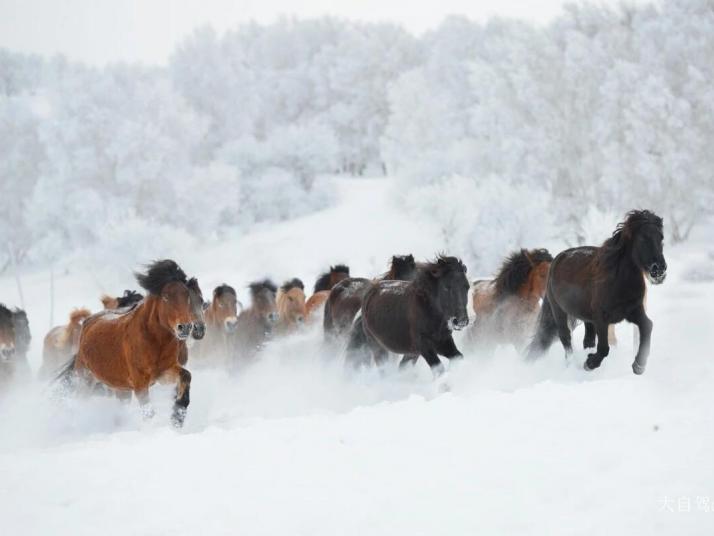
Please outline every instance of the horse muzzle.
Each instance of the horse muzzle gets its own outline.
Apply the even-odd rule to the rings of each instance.
[[[459,331],[464,328],[468,325],[468,318],[463,319],[459,319],[456,317],[451,317],[447,322],[447,324],[449,331]]]
[[[234,333],[237,327],[238,321],[237,317],[233,316],[229,317],[224,320],[224,329],[226,333]]]
[[[5,345],[1,345],[3,346],[0,346],[0,360],[5,361],[9,360],[13,357],[15,353],[15,349],[14,346]]]
[[[205,335],[206,330],[205,323],[202,322],[198,323],[194,323],[192,329],[191,334],[193,338],[197,340],[201,340]]]
[[[647,279],[651,284],[656,285],[663,283],[666,278],[667,272],[667,267],[666,263],[661,264],[657,263],[653,263],[645,272],[645,275]]]
[[[186,340],[191,334],[193,330],[193,323],[187,323],[185,324],[177,324],[174,329],[175,336],[180,340]]]

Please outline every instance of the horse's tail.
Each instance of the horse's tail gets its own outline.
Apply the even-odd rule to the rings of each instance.
[[[72,384],[77,357],[76,353],[69,362],[62,367],[54,378],[51,383],[54,384],[58,384],[62,388],[70,388]]]
[[[557,326],[547,294],[543,299],[542,305],[537,320],[536,332],[531,342],[526,349],[526,358],[533,359],[540,357],[550,347],[557,335]]]

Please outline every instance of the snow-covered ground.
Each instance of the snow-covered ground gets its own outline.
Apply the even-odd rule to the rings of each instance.
[[[0,532],[7,534],[327,534],[710,534],[714,523],[714,367],[710,342],[714,328],[714,281],[710,281],[713,245],[704,227],[685,245],[664,250],[671,270],[665,285],[650,289],[647,307],[654,322],[653,347],[645,376],[633,376],[630,367],[633,355],[631,327],[618,325],[619,344],[596,372],[582,370],[583,350],[567,364],[558,345],[541,361],[530,365],[505,348],[489,359],[466,352],[466,359],[446,374],[450,391],[443,394],[423,362],[407,373],[391,367],[359,374],[346,373],[339,358],[322,347],[319,327],[268,347],[261,362],[236,379],[214,370],[193,370],[192,399],[184,430],[176,431],[169,426],[170,389],[156,388],[153,394],[157,415],[150,423],[142,420],[137,406],[106,399],[55,401],[46,386],[36,382],[0,396]],[[278,281],[299,275],[310,287],[317,272],[330,263],[348,262],[356,276],[383,272],[391,254],[412,252],[423,259],[441,248],[440,231],[413,221],[392,205],[386,180],[336,180],[341,202],[334,208],[283,224],[267,226],[219,245],[156,253],[174,256],[188,273],[197,275],[207,296],[214,285],[225,281],[239,288],[243,299],[249,279],[269,275]],[[83,266],[76,262],[55,271],[54,323],[59,323],[73,306],[99,307],[98,294],[136,287],[131,278],[131,266]],[[34,337],[30,363],[36,370],[50,317],[48,269],[21,275]],[[13,305],[20,302],[13,276],[0,277],[0,300]]]

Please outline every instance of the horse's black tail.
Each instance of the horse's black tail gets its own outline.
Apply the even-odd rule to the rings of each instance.
[[[355,368],[369,361],[369,352],[367,336],[364,330],[362,315],[359,313],[353,322],[349,335],[346,351],[346,359],[347,363],[352,364]]]
[[[58,384],[61,388],[66,389],[71,388],[75,372],[74,372],[77,357],[76,353],[69,362],[61,368],[51,383],[54,384]]]
[[[526,358],[533,359],[540,357],[550,347],[557,335],[557,326],[547,294],[543,299],[542,305],[537,320],[537,325],[535,334],[531,342],[526,349]]]

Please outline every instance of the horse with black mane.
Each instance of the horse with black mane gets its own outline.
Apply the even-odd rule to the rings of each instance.
[[[511,344],[519,351],[523,350],[532,334],[540,307],[540,302],[544,295],[549,268],[553,259],[547,249],[520,249],[507,257],[503,262],[494,280],[476,280],[472,285],[472,305],[475,315],[475,319],[469,331],[469,339],[482,351],[491,351],[495,345]]]
[[[180,363],[188,336],[202,337],[204,332],[202,307],[197,307],[201,295],[196,279],[189,280],[175,261],[166,259],[152,263],[145,272],[135,274],[139,285],[148,292],[146,298],[129,309],[99,312],[85,321],[82,329],[77,353],[58,378],[67,383],[74,377],[79,377],[88,385],[103,385],[129,396],[134,393],[146,415],[154,414],[149,405],[149,387],[156,382],[175,383],[176,391],[172,420],[176,427],[182,426],[190,400],[189,396],[191,375]]]
[[[585,322],[584,348],[593,348],[597,342],[597,351],[589,354],[584,366],[588,371],[597,368],[609,353],[608,326],[626,320],[636,325],[640,334],[640,344],[632,366],[634,374],[642,374],[646,367],[653,324],[646,314],[643,303],[645,292],[645,277],[655,286],[665,281],[667,266],[663,253],[663,219],[649,210],[632,210],[600,247],[583,246],[569,249],[558,254],[551,264],[546,293],[539,317],[536,335],[528,348],[528,357],[537,357],[546,351],[558,334],[567,356],[572,352],[569,318],[579,319]]]
[[[25,356],[30,343],[29,326],[25,312],[19,309],[12,310],[0,303],[0,385],[17,380],[19,375],[29,376],[29,368]]]
[[[143,295],[136,291],[127,289],[121,296],[113,297],[105,294],[101,296],[100,301],[102,302],[104,309],[112,310],[127,307],[139,302],[143,299]]]
[[[467,305],[469,285],[466,276],[466,267],[458,258],[440,255],[435,261],[419,264],[413,281],[379,281],[372,284],[364,295],[361,314],[355,319],[348,344],[348,359],[353,359],[364,345],[369,349],[377,366],[385,361],[389,352],[406,355],[401,363],[415,362],[421,354],[437,376],[443,369],[439,354],[451,359],[463,357],[453,341],[452,331],[464,328],[468,323]]]
[[[245,309],[239,314],[235,331],[231,336],[233,356],[236,361],[234,364],[240,365],[245,360],[254,357],[271,336],[273,329],[279,318],[276,303],[277,286],[269,279],[252,282],[249,286],[251,298],[251,304],[249,308]]]
[[[324,333],[326,340],[334,340],[347,334],[355,318],[361,307],[363,298],[373,280],[365,278],[353,278],[349,277],[336,284],[331,290],[325,305],[323,323]],[[375,280],[400,280],[407,281],[413,279],[417,266],[412,254],[407,255],[394,255],[391,260],[389,270]]]
[[[318,277],[314,286],[313,293],[306,302],[306,308],[307,318],[311,318],[316,315],[317,311],[320,310],[329,296],[330,291],[336,284],[350,276],[350,270],[348,266],[341,264],[330,267],[329,271],[322,274]]]

